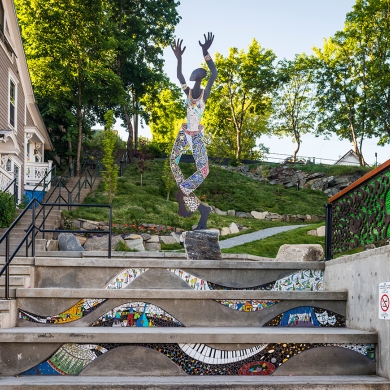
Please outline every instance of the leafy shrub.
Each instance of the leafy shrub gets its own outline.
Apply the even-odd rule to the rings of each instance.
[[[13,195],[4,192],[0,192],[0,228],[2,228],[9,227],[15,217],[15,206],[14,199]]]

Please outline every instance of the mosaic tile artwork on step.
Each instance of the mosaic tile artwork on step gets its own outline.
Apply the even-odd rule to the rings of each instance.
[[[164,310],[152,304],[144,302],[133,302],[129,303],[123,304],[107,312],[96,321],[91,324],[91,326],[122,327],[184,327],[184,325]]]
[[[108,289],[121,289],[125,288],[133,281],[142,274],[148,270],[148,268],[130,268],[122,271],[116,277],[111,280],[105,288]]]
[[[177,365],[188,375],[270,375],[291,358],[310,349],[322,347],[333,347],[346,348],[363,355],[372,360],[375,360],[375,349],[373,344],[303,344],[274,343],[270,344],[262,344],[255,347],[241,350],[221,350],[210,347],[204,344],[63,344],[49,359],[22,373],[19,375],[79,375],[83,369],[106,352],[119,347],[129,346],[140,346],[158,351],[164,355]]]
[[[217,300],[215,301],[231,309],[239,311],[248,312],[253,312],[262,310],[274,305],[282,301],[278,300],[243,300],[245,301],[237,300]]]
[[[26,311],[19,309],[19,319],[23,320],[37,323],[50,324],[62,324],[72,322],[78,320],[83,317],[95,310],[103,303],[108,299],[82,299],[69,309],[59,314],[51,316],[42,316],[30,313]]]
[[[239,288],[222,286],[196,277],[180,269],[170,269],[171,272],[178,276],[192,288],[196,290],[257,290],[280,291],[323,291],[323,270],[301,270],[279,280],[265,284],[252,287]]]
[[[265,324],[265,327],[273,326],[288,327],[345,327],[345,317],[339,314],[319,308],[307,306],[301,306],[303,307],[294,308],[280,314]]]

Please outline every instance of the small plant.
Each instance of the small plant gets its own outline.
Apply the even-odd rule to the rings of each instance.
[[[141,176],[140,186],[141,185],[142,186],[143,173],[147,171],[151,171],[150,165],[149,164],[147,160],[150,158],[150,154],[149,156],[148,151],[147,141],[143,139],[142,138],[139,142],[138,158],[137,165],[137,169]]]
[[[22,199],[20,203],[16,206],[20,209],[24,209],[28,205],[29,201],[28,195],[24,194]]]
[[[117,251],[128,252],[132,252],[137,251],[131,249],[122,241],[118,241],[118,243],[116,245],[114,250]]]
[[[63,224],[64,230],[75,230],[75,226],[73,220],[68,216],[63,216]]]
[[[0,227],[3,228],[9,227],[15,217],[15,206],[14,199],[13,195],[4,192],[0,192]]]
[[[162,178],[164,182],[167,193],[167,201],[169,201],[170,194],[172,190],[176,189],[176,182],[173,175],[170,165],[170,160],[171,159],[167,158],[164,163],[163,173]]]

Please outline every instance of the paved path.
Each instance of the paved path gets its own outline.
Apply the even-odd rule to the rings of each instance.
[[[250,242],[255,241],[262,239],[284,232],[295,229],[301,227],[308,226],[306,225],[291,225],[289,226],[285,226],[269,228],[235,237],[220,241],[220,248],[223,249],[229,248],[240,245]]]

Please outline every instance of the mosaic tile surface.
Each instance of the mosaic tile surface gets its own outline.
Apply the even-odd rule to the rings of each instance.
[[[345,327],[345,317],[336,313],[324,309],[307,306],[294,308],[280,314],[268,322],[263,326],[299,327]]]
[[[41,316],[19,309],[19,319],[37,323],[52,324],[60,324],[72,322],[80,319],[93,311],[106,301],[106,299],[82,299],[69,309],[59,314],[52,316]]]
[[[133,281],[139,276],[148,270],[148,268],[128,268],[116,276],[105,288],[108,289],[121,289],[125,288]]]
[[[152,304],[144,302],[133,302],[129,303],[123,304],[109,311],[99,318],[98,320],[91,324],[91,326],[126,327],[184,327],[184,325],[179,321],[164,310]]]
[[[240,288],[232,287],[227,287],[204,280],[179,269],[170,269],[171,272],[178,276],[192,288],[196,290],[257,290],[280,291],[323,291],[323,270],[301,270],[279,280],[265,284],[251,287]]]
[[[309,349],[321,347],[335,347],[346,348],[375,360],[374,344],[315,344],[297,343],[293,344],[281,343],[265,344],[243,350],[227,351],[215,349],[204,344],[102,344],[98,345],[92,344],[65,344],[46,361],[20,374],[23,375],[77,375],[89,364],[104,353],[117,347],[129,345],[140,346],[158,351],[170,359],[182,369],[187,375],[269,375],[284,363],[295,356]]]
[[[243,300],[245,301],[239,300],[217,300],[215,301],[231,309],[239,311],[248,312],[253,312],[262,310],[272,306],[282,301],[278,300]]]

